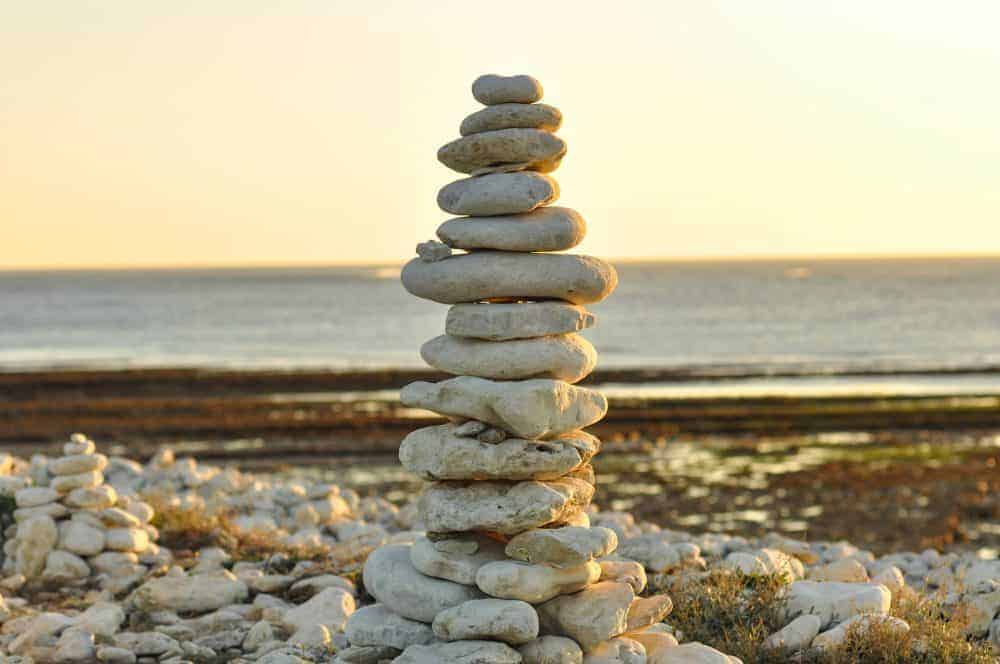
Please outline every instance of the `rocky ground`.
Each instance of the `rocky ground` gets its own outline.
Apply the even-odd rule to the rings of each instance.
[[[360,577],[368,554],[381,545],[425,542],[412,499],[390,501],[294,474],[259,476],[179,458],[166,448],[145,463],[95,453],[85,438],[75,437],[59,457],[22,459],[0,454],[0,518],[4,527],[0,585],[0,661],[7,662],[355,662],[504,662],[487,641],[458,653],[447,641],[462,617],[431,628],[413,621],[385,622]],[[563,647],[558,659],[545,658],[556,637],[541,637],[518,647],[519,661],[654,664],[677,662],[994,662],[1000,660],[1000,561],[977,554],[929,550],[876,556],[846,542],[803,542],[775,532],[753,537],[669,531],[625,512],[591,509],[590,523],[615,531],[618,549],[601,560],[602,576],[627,579],[638,597],[671,596],[672,612],[650,626],[625,626],[615,639],[581,656]],[[599,619],[607,599],[595,595],[594,614],[564,617],[585,624]],[[346,633],[348,617],[360,610],[372,614],[372,621],[355,619]]]

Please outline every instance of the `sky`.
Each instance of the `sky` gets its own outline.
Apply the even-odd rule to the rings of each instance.
[[[436,162],[436,148],[457,137],[461,118],[478,109],[469,86],[479,73],[531,73],[546,87],[545,101],[562,109],[569,152],[555,175],[563,190],[559,204],[580,210],[590,232],[579,251],[612,258],[1000,253],[1000,38],[1000,2],[964,0],[683,0],[588,2],[576,0],[441,1],[243,0],[0,0],[0,269],[201,265],[316,264],[404,261],[448,216],[435,205],[437,189],[460,176]]]

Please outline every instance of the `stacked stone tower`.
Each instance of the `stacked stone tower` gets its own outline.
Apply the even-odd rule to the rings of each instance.
[[[670,609],[669,597],[636,598],[646,579],[640,564],[609,558],[618,544],[614,531],[590,526],[586,511],[594,493],[595,475],[589,462],[601,446],[597,438],[581,430],[604,417],[608,404],[600,392],[573,385],[588,375],[596,365],[596,351],[578,332],[596,321],[583,306],[606,298],[618,283],[614,267],[593,257],[557,253],[574,247],[585,237],[585,221],[574,209],[550,206],[560,193],[551,176],[566,152],[566,143],[554,134],[561,124],[561,112],[540,102],[543,87],[530,76],[502,77],[488,74],[473,82],[473,96],[486,107],[463,120],[460,137],[438,150],[441,163],[470,177],[447,184],[437,196],[440,208],[459,217],[444,222],[436,231],[441,241],[422,244],[401,275],[405,288],[413,295],[450,305],[444,334],[425,343],[420,352],[427,364],[457,377],[437,383],[417,382],[403,389],[401,402],[445,415],[451,422],[414,431],[401,443],[400,460],[406,468],[429,482],[419,502],[420,519],[428,534],[413,543],[384,546],[370,556],[364,571],[365,588],[379,602],[352,615],[346,633],[358,657],[390,657],[403,650],[396,662],[582,662],[584,652],[614,657],[642,647],[634,640],[615,638],[659,622]]]

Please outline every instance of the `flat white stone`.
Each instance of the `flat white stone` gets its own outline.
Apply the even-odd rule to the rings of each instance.
[[[544,379],[506,382],[497,382],[479,378],[462,376],[436,383],[416,382],[404,387],[399,396],[403,404],[410,407],[423,408],[453,417],[479,420],[500,428],[518,437],[530,439],[548,437],[583,428],[600,420],[607,411],[607,399],[600,393],[591,389],[574,386],[564,382]]]
[[[150,541],[148,532],[140,528],[112,528],[105,531],[105,547],[110,550],[142,553],[149,547]]]
[[[673,609],[673,604],[669,596],[661,594],[648,597],[635,597],[628,611],[626,631],[631,632],[643,630],[654,624],[662,621]]]
[[[600,644],[584,656],[584,664],[647,664],[647,658],[644,646],[639,642],[627,637],[617,637]]]
[[[608,296],[616,287],[618,278],[614,268],[602,260],[588,256],[561,254],[478,251],[472,253],[456,255],[430,264],[416,258],[405,264],[401,276],[403,286],[413,295],[445,304],[469,303],[491,300],[495,301],[556,299],[576,304],[599,302]]]
[[[617,546],[617,535],[609,529],[598,527],[593,528],[563,527],[564,528],[541,529],[524,532],[511,539],[506,546],[506,555],[513,559],[531,563],[550,565],[556,567],[573,567],[581,565],[594,559],[603,557],[613,552]]]
[[[541,99],[543,95],[543,88],[540,82],[528,75],[519,75],[505,76],[494,74],[485,74],[476,78],[472,85],[472,92],[475,99],[486,106],[507,103],[532,103]]]
[[[400,656],[393,660],[393,664],[522,664],[522,659],[519,653],[508,645],[494,641],[471,640],[427,645],[414,645],[407,648]]]
[[[397,615],[381,604],[374,604],[358,609],[349,617],[345,632],[351,644],[357,646],[387,646],[403,650],[412,645],[425,645],[436,641],[430,625]]]
[[[446,333],[451,336],[484,339],[495,341],[537,337],[577,332],[593,326],[596,320],[593,315],[580,306],[561,302],[547,302],[458,304],[450,307],[446,321]]]
[[[567,568],[557,568],[508,560],[489,563],[480,568],[476,577],[476,583],[481,590],[491,596],[504,599],[515,599],[534,604],[545,602],[557,596],[576,592],[598,581],[601,573],[600,566],[595,562],[589,562],[577,567]]]
[[[18,508],[28,508],[42,506],[53,502],[59,498],[60,494],[54,490],[48,487],[28,487],[18,490],[15,494],[15,503]]]
[[[447,424],[419,429],[406,436],[400,446],[399,457],[404,467],[426,480],[488,480],[555,479],[572,471],[587,462],[600,449],[597,439],[583,432],[572,432],[551,440],[539,441],[510,438],[496,444],[484,443],[475,438],[455,436],[456,425]]]
[[[517,214],[529,212],[540,206],[549,204],[558,199],[560,192],[557,181],[545,175],[529,171],[494,173],[458,180],[448,184],[439,191],[437,198],[438,205],[443,211],[457,215],[484,216]]]
[[[18,508],[14,510],[13,515],[16,522],[22,523],[40,516],[47,516],[54,519],[59,519],[65,516],[69,513],[69,509],[60,503],[49,503],[32,507]]]
[[[519,647],[518,650],[523,659],[523,664],[583,664],[583,652],[579,645],[570,638],[549,635],[540,637]]]
[[[63,494],[79,488],[94,487],[101,485],[104,481],[104,475],[99,471],[95,470],[77,474],[73,474],[58,476],[53,478],[50,484],[51,488],[60,493]]]
[[[420,498],[419,509],[428,530],[434,532],[490,531],[510,535],[549,524],[557,524],[583,510],[593,497],[594,486],[578,479],[560,479],[546,482],[528,481],[514,483],[490,481],[458,482],[439,482],[429,485]]]
[[[512,169],[551,172],[557,168],[567,149],[566,143],[559,137],[549,132],[528,128],[510,128],[473,134],[456,139],[441,147],[437,155],[439,161],[453,170],[468,174],[479,174],[491,172],[508,172]]]
[[[843,621],[852,616],[863,613],[887,614],[891,604],[891,592],[881,585],[828,582],[796,581],[790,585],[786,598],[785,615],[789,619],[805,614],[814,614],[821,619],[821,630]]]
[[[464,136],[489,131],[511,128],[530,128],[553,132],[557,131],[562,123],[562,113],[556,108],[547,104],[503,103],[484,108],[467,116],[460,125],[460,134]]]
[[[370,554],[364,566],[363,578],[366,590],[380,603],[395,613],[409,619],[430,623],[438,613],[469,600],[482,598],[482,593],[476,588],[426,576],[417,571],[411,562],[410,545],[389,545],[381,547]]]
[[[492,562],[505,560],[504,545],[496,540],[483,536],[465,536],[459,539],[434,542],[425,537],[417,538],[410,551],[411,561],[416,569],[425,575],[448,580],[457,583],[474,586],[476,582],[476,574],[482,566]]]
[[[72,475],[93,471],[102,471],[107,465],[108,461],[107,457],[101,454],[93,454],[85,453],[65,456],[53,459],[49,463],[47,468],[50,473],[57,476]]]
[[[538,637],[539,624],[537,613],[531,605],[522,601],[489,598],[469,601],[441,612],[435,617],[432,626],[435,635],[442,640],[449,641],[484,639],[501,641],[511,645],[521,645]]]
[[[656,659],[646,664],[740,664],[740,659],[727,655],[713,648],[697,642],[691,642],[668,648],[659,653]]]
[[[789,652],[797,652],[808,647],[821,629],[821,621],[819,617],[811,614],[805,614],[796,618],[784,627],[768,637],[763,643],[763,647],[769,649],[783,649]]]
[[[167,576],[152,579],[146,582],[133,593],[131,601],[138,609],[148,612],[157,611],[195,612],[202,613],[214,610],[230,604],[237,604],[247,599],[249,592],[247,585],[228,571],[221,571],[181,577]]]
[[[356,604],[354,598],[350,593],[341,588],[330,587],[323,590],[304,603],[286,612],[282,620],[285,628],[292,632],[302,631],[310,628],[315,625],[321,625],[333,632],[343,631],[350,615],[355,612]]]
[[[578,382],[588,375],[596,365],[597,354],[590,342],[580,335],[567,334],[554,336],[504,341],[488,341],[442,335],[428,341],[420,348],[421,357],[434,368],[457,375],[468,375],[499,380],[550,378],[571,383]]]
[[[571,595],[564,595],[545,602],[537,607],[543,633],[566,636],[573,639],[587,652],[604,642],[627,631],[627,616],[635,596],[629,584],[599,582]]]
[[[574,210],[564,207],[553,206],[540,208],[524,214],[481,217],[457,217],[444,222],[436,231],[441,241],[452,248],[469,250],[488,249],[507,251],[562,251],[574,247],[582,241],[586,233],[586,224],[582,216]]]
[[[117,499],[117,493],[113,487],[105,484],[100,486],[80,488],[71,491],[64,497],[62,502],[69,507],[80,509],[103,509],[108,508],[114,505]]]

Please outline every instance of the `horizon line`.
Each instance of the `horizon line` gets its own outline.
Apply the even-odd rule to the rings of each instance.
[[[401,267],[413,257],[396,261],[356,260],[319,263],[313,262],[273,261],[241,262],[203,262],[166,264],[89,264],[0,267],[0,273],[97,271],[155,271],[264,269],[315,269],[345,267]],[[738,262],[803,261],[939,260],[950,259],[1000,259],[1000,253],[964,252],[936,253],[925,252],[921,253],[896,253],[886,254],[870,253],[767,254],[683,256],[640,256],[601,258],[611,263],[623,264],[652,263]],[[548,253],[568,253],[564,252],[543,252]]]

